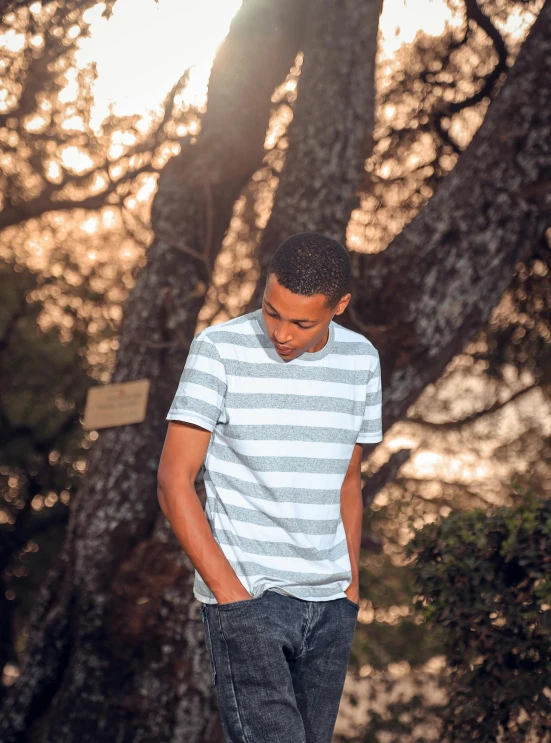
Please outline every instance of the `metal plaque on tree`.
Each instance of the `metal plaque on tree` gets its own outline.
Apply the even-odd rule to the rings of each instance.
[[[83,423],[84,429],[97,429],[125,425],[142,422],[145,418],[150,384],[150,379],[142,379],[133,381],[92,387],[88,390]]]

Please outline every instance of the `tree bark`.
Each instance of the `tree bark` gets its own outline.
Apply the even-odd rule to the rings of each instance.
[[[375,254],[352,253],[354,284],[351,304],[338,322],[365,334],[380,352],[383,382],[383,430],[400,420],[425,387],[439,377],[447,364],[486,323],[512,278],[515,265],[539,248],[551,221],[551,0],[547,0],[498,96],[465,153],[426,206],[383,253]],[[304,63],[301,77],[297,113],[289,134],[289,154],[259,254],[262,278],[275,248],[286,236],[304,230],[320,231],[344,243],[345,230],[355,201],[354,188],[368,150],[360,137],[369,134],[357,109],[349,88],[321,80],[315,84],[316,72]],[[248,308],[260,307],[264,280],[260,281]],[[349,100],[352,112],[345,128],[341,130],[339,119]],[[316,38],[323,37],[324,21],[318,21],[319,26],[307,39],[316,47]],[[331,44],[326,37],[318,48],[331,55]],[[318,96],[309,96],[308,81],[318,90]],[[351,58],[348,76],[353,78],[354,63]]]
[[[249,304],[249,310],[260,306],[268,263],[277,246],[289,235],[304,231],[321,232],[343,243],[351,212],[358,204],[357,190],[364,177],[364,166],[372,148],[375,104],[374,74],[379,18],[383,0],[322,0],[310,4],[303,49],[304,54],[294,118],[289,128],[289,150],[276,194],[271,216],[263,235],[259,252],[260,279]]]
[[[366,333],[380,352],[383,382],[383,429],[402,418],[425,387],[440,376],[447,364],[485,324],[512,279],[515,266],[539,249],[551,222],[551,2],[547,0],[534,24],[505,83],[465,153],[426,206],[381,254],[353,254],[355,281],[351,311],[340,317],[342,323]]]
[[[27,647],[20,677],[11,690],[0,723],[0,738],[6,743],[25,740],[77,742],[95,741],[221,741],[214,691],[211,686],[198,603],[192,599],[192,568],[157,504],[156,474],[166,427],[165,417],[184,365],[214,261],[239,193],[261,162],[273,91],[284,79],[297,55],[303,3],[295,1],[246,0],[217,56],[209,83],[209,103],[196,144],[185,144],[179,157],[172,159],[162,173],[151,216],[156,238],[124,309],[117,364],[112,383],[147,377],[151,382],[147,416],[144,423],[103,430],[89,458],[87,475],[73,503],[64,547],[41,592],[30,623]]]

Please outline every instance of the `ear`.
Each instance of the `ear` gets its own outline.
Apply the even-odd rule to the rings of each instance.
[[[336,307],[335,311],[335,315],[339,315],[343,313],[349,303],[352,295],[348,293],[342,297],[339,301]]]

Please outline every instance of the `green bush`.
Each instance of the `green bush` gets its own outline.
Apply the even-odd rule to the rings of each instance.
[[[502,741],[506,743],[524,743],[530,731],[542,742],[551,726],[551,500],[539,500],[529,491],[518,506],[497,508],[488,513],[480,509],[469,512],[454,512],[438,523],[428,525],[418,532],[407,548],[408,556],[416,556],[414,567],[416,588],[419,594],[416,604],[432,627],[440,634],[450,669],[448,704],[442,708],[443,734],[452,743]]]

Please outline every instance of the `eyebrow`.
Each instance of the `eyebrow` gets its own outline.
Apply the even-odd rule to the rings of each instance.
[[[304,323],[314,323],[315,321],[316,320],[306,319],[294,319],[290,321],[295,323],[299,322]],[[264,303],[272,309],[275,313],[279,315],[280,314],[273,305],[264,298]]]

